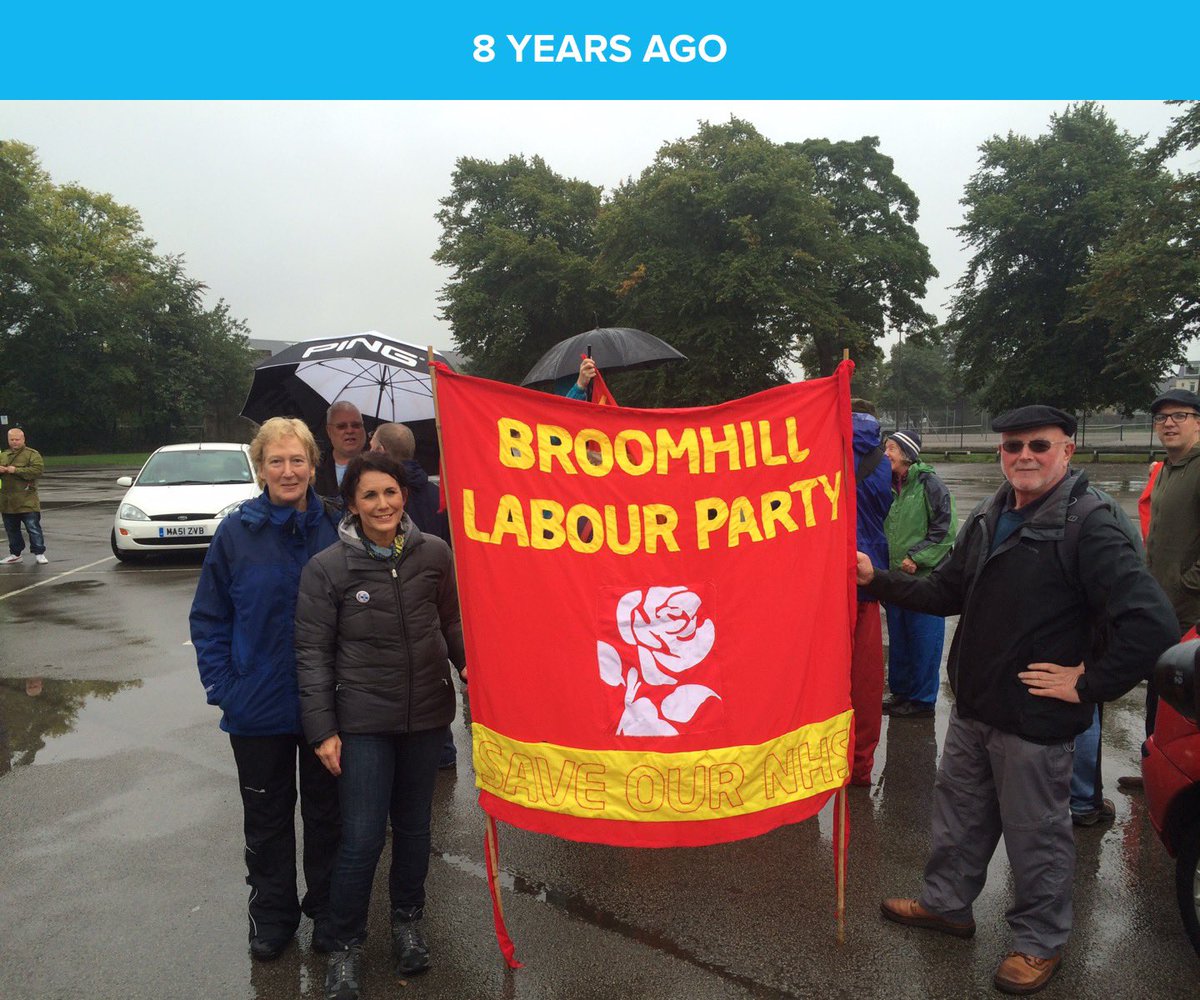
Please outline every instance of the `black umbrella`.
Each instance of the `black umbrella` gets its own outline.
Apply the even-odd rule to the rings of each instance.
[[[392,421],[410,424],[418,440],[419,458],[428,469],[430,448],[436,453],[436,437],[433,429],[434,407],[426,349],[375,332],[302,341],[258,363],[241,415],[259,423],[273,416],[301,417],[319,437],[323,431],[328,407],[335,401],[348,401],[359,408],[369,433],[380,423]],[[446,362],[446,358],[435,352],[434,361]]]
[[[563,340],[547,351],[524,378],[521,384],[527,386],[549,383],[578,373],[581,355],[587,354],[589,348],[598,368],[605,374],[652,367],[665,362],[686,359],[684,355],[659,338],[640,330],[629,328],[597,328]]]

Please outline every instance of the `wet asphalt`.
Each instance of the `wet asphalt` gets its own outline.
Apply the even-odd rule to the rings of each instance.
[[[0,567],[0,997],[9,1000],[220,998],[255,1000],[320,997],[326,960],[310,949],[311,922],[304,920],[295,944],[274,964],[253,963],[246,949],[240,803],[232,754],[198,682],[186,621],[200,558],[166,557],[136,567],[116,563],[107,546],[122,470],[49,472],[41,490],[50,563]],[[435,961],[429,973],[405,983],[391,971],[382,878],[374,896],[363,997],[522,998],[992,997],[991,973],[1009,946],[1003,915],[1011,891],[1007,859],[998,849],[976,909],[978,935],[968,942],[882,922],[879,897],[917,891],[927,848],[931,788],[949,706],[945,689],[934,720],[886,720],[872,787],[849,792],[851,827],[845,944],[836,941],[831,808],[814,820],[749,841],[701,849],[633,850],[572,843],[501,826],[505,914],[524,969],[507,971],[496,948],[484,875],[483,831],[461,711],[454,725],[461,763],[438,778],[426,931]],[[1104,759],[1115,824],[1077,831],[1074,931],[1061,972],[1041,996],[1171,998],[1200,995],[1200,963],[1183,934],[1175,904],[1174,867],[1149,825],[1142,797],[1117,792],[1115,778],[1136,768],[1141,729],[1141,691],[1106,709]],[[942,466],[963,512],[984,492],[994,468]],[[1137,494],[1139,469],[1115,469],[1107,479],[1125,502]]]

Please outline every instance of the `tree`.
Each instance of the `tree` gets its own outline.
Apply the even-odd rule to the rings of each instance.
[[[648,373],[641,395],[651,395],[661,405],[714,403],[786,382],[803,325],[816,321],[828,326],[836,306],[827,278],[821,274],[821,254],[832,219],[828,207],[813,196],[814,172],[806,157],[766,140],[748,122],[732,119],[723,125],[701,124],[696,136],[663,145],[651,166],[616,191],[600,222],[601,266],[618,293],[621,324],[645,328],[675,345],[690,362]]]
[[[450,192],[437,215],[443,231],[434,259],[452,269],[452,276],[441,291],[442,317],[451,324],[456,346],[467,355],[471,372],[517,383],[546,350],[561,339],[603,323],[612,310],[613,298],[598,282],[594,267],[596,252],[595,231],[603,190],[586,182],[566,179],[552,171],[540,157],[511,156],[500,164],[464,157],[457,162]]]
[[[812,374],[829,375],[840,361],[845,347],[864,369],[883,358],[876,341],[891,329],[922,340],[936,319],[919,305],[930,280],[938,275],[915,228],[920,203],[911,188],[895,174],[893,160],[879,151],[878,137],[864,137],[852,143],[815,139],[788,146],[805,156],[814,168],[816,193],[829,203],[838,228],[829,233],[820,266],[837,305],[835,311],[817,314],[801,328],[805,339],[800,353],[805,369]]]
[[[1051,117],[1049,131],[1033,140],[1013,133],[983,143],[980,165],[965,189],[966,221],[957,230],[974,252],[954,298],[949,328],[957,338],[956,359],[967,387],[992,413],[1035,400],[1086,413],[1109,405],[1128,409],[1143,401],[1166,359],[1145,352],[1126,326],[1088,312],[1079,289],[1099,248],[1115,234],[1134,206],[1157,195],[1168,179],[1162,170],[1145,169],[1140,140],[1124,132],[1094,103],[1082,103]]]
[[[40,166],[31,147],[5,141],[0,146],[0,255],[4,276],[0,281],[0,393],[6,411],[31,427],[41,449],[65,451],[112,447],[115,442],[140,447],[161,444],[174,428],[197,427],[207,418],[228,412],[234,396],[247,387],[252,363],[243,324],[231,318],[223,301],[207,311],[202,304],[203,284],[186,277],[181,259],[156,255],[136,210],[76,185],[55,185]]]
[[[892,346],[889,358],[881,367],[878,394],[874,401],[881,412],[889,411],[898,425],[920,424],[923,416],[936,425],[943,423],[942,415],[952,408],[957,408],[964,396],[964,390],[949,356],[946,344],[940,341],[939,331],[934,331],[928,341],[904,341]]]
[[[688,357],[688,362],[609,380],[621,402],[645,405],[695,405],[728,399],[787,381],[800,358],[812,374],[830,374],[847,347],[866,370],[882,360],[874,341],[891,327],[918,336],[931,320],[916,304],[934,270],[914,228],[918,202],[870,137],[851,143],[775,144],[748,123],[735,118],[722,124],[701,123],[695,135],[662,145],[652,164],[605,199],[600,188],[556,175],[542,160],[514,156],[499,164],[460,159],[438,218],[444,231],[434,259],[454,269],[440,296],[457,344],[472,358],[472,370],[515,382],[552,343],[594,325],[640,327],[670,342]]]
[[[1085,304],[1082,321],[1102,322],[1125,332],[1125,356],[1118,363],[1140,358],[1144,385],[1141,404],[1150,402],[1165,363],[1184,360],[1184,344],[1200,330],[1200,171],[1181,172],[1165,184],[1156,182],[1166,160],[1182,151],[1200,147],[1200,102],[1190,102],[1162,139],[1148,152],[1140,171],[1151,176],[1138,190],[1139,196],[1119,228],[1091,261],[1084,281],[1078,291]]]

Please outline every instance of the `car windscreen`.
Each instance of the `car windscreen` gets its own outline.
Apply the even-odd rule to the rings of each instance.
[[[137,479],[137,485],[144,486],[247,484],[254,480],[246,455],[240,451],[215,451],[174,451],[157,453],[150,458]]]

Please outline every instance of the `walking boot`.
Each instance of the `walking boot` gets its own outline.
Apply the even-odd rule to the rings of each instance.
[[[325,1000],[359,1000],[363,965],[362,946],[357,944],[343,950],[338,950],[331,953],[325,984]]]
[[[415,975],[428,969],[431,963],[429,949],[418,927],[418,920],[409,919],[394,913],[392,917],[391,928],[393,949],[397,970],[400,975]]]

